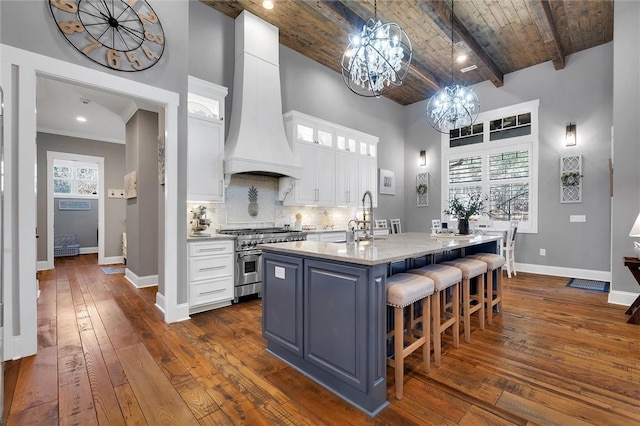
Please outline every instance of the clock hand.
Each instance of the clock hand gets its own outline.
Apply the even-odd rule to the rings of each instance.
[[[108,5],[105,0],[101,0],[101,1],[105,8],[107,13],[108,13],[108,18],[113,18],[113,16],[110,10],[109,9]],[[112,5],[113,7],[113,4]]]
[[[121,26],[122,30],[137,43],[140,43],[144,39],[142,31],[140,31],[127,27]]]

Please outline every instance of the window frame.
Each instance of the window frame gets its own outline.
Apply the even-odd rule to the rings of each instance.
[[[450,161],[473,156],[480,156],[482,165],[481,181],[476,185],[482,187],[482,195],[489,195],[490,184],[510,183],[515,179],[506,179],[502,182],[489,180],[489,156],[497,153],[523,150],[527,150],[529,154],[529,221],[519,223],[518,232],[527,233],[538,233],[538,177],[539,123],[538,119],[539,99],[509,106],[480,113],[475,123],[484,123],[484,128],[482,142],[473,144],[454,147],[450,147],[449,133],[441,135],[441,204],[443,212],[448,205],[449,183],[449,167]],[[518,136],[490,141],[490,125],[491,121],[514,115],[519,115],[531,112],[531,131],[529,135]],[[509,221],[490,220],[493,228],[508,228]],[[442,212],[441,217],[442,221],[447,221],[447,215]],[[461,185],[476,186],[475,183],[466,183]]]
[[[52,192],[54,198],[87,199],[98,199],[101,186],[100,181],[100,169],[98,163],[93,163],[70,160],[54,159],[51,172],[52,174],[52,185],[53,183]],[[96,194],[77,194],[78,182],[86,180],[77,179],[77,168],[88,168],[95,169],[97,177],[96,181]],[[63,179],[71,181],[71,193],[59,193],[55,192],[55,180],[63,178],[57,178],[53,175],[55,167],[71,167],[73,176],[71,179]]]

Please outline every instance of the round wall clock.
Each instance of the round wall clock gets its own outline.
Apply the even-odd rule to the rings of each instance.
[[[114,70],[130,72],[145,70],[158,62],[164,52],[165,40],[163,29],[159,19],[146,0],[48,0],[53,19],[61,33],[78,51],[93,61]]]

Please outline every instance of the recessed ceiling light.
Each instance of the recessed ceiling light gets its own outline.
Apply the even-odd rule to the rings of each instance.
[[[272,0],[263,0],[262,5],[264,9],[270,10],[274,8],[274,1]]]
[[[460,54],[456,59],[457,62],[460,63],[464,63],[467,59],[468,58],[467,55],[463,54]]]
[[[478,68],[477,65],[474,64],[467,67],[461,69],[461,72],[464,73],[474,70]]]
[[[87,120],[86,118],[82,116],[78,116],[77,118],[76,116],[76,120],[80,122],[86,122]]]

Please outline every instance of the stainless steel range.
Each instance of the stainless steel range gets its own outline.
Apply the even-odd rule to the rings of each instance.
[[[284,228],[248,228],[246,229],[236,229],[218,230],[219,233],[236,236],[235,254],[236,258],[235,273],[234,303],[238,303],[239,297],[255,294],[262,295],[262,251],[257,244],[296,241],[301,241],[306,240],[306,233],[291,230]]]

